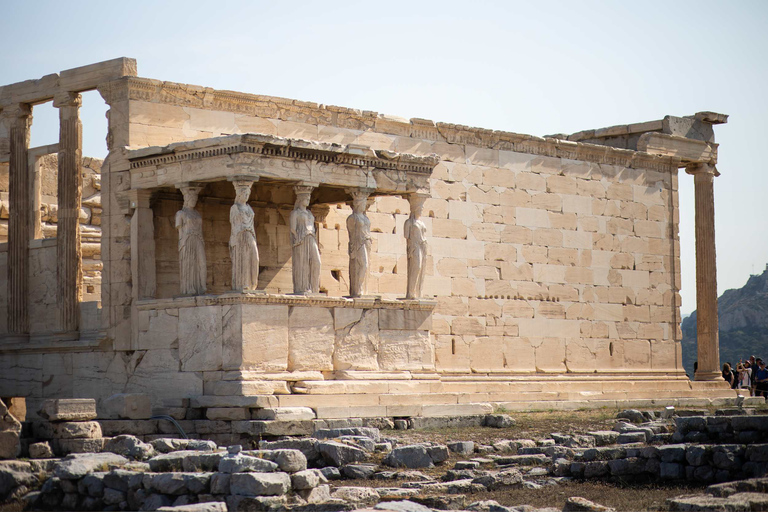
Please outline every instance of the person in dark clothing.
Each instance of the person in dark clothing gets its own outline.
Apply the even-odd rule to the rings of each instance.
[[[758,358],[757,361],[758,368],[754,376],[755,388],[755,396],[759,396],[768,397],[768,369],[766,369],[766,362]]]
[[[734,382],[732,370],[730,365],[731,364],[727,362],[723,364],[722,372],[722,376],[728,383],[730,387],[733,387],[733,382]]]

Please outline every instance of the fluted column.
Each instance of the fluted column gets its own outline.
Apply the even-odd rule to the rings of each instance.
[[[4,108],[2,114],[9,126],[10,144],[9,183],[9,211],[8,256],[8,330],[10,334],[27,334],[29,330],[28,296],[29,290],[28,260],[29,252],[31,208],[30,199],[30,180],[28,166],[28,152],[32,119],[31,108],[28,104],[20,104]]]
[[[60,134],[58,158],[58,213],[57,236],[57,292],[60,328],[64,332],[75,332],[79,330],[80,310],[80,301],[82,297],[82,268],[79,220],[81,201],[82,180],[80,169],[82,158],[82,125],[79,115],[82,95],[75,93],[65,93],[55,96],[53,106],[59,109],[60,125]]]
[[[694,175],[695,199],[695,238],[696,260],[697,330],[698,367],[695,376],[695,380],[716,380],[722,378],[719,364],[719,343],[717,299],[716,256],[714,214],[714,201],[713,178],[719,174],[713,164],[696,164],[686,168],[686,173]]]

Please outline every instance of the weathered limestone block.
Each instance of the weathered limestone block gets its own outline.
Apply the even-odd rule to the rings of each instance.
[[[379,370],[377,357],[379,342],[379,310],[371,309],[367,310],[347,308],[338,308],[334,309],[335,343],[333,354],[334,370]]]
[[[0,401],[4,403],[11,415],[19,421],[22,422],[26,420],[27,413],[26,398],[24,397],[0,397]]]
[[[77,454],[69,455],[55,466],[53,472],[55,476],[64,480],[77,480],[97,470],[105,470],[109,468],[121,467],[129,462],[125,457],[110,453],[88,453],[86,454]]]
[[[220,370],[222,366],[222,345],[223,339],[221,306],[197,306],[189,308],[180,308],[179,313],[179,354],[181,361],[181,370],[186,371],[205,371]]]
[[[139,334],[139,349],[167,349],[176,346],[178,338],[179,309],[170,308],[169,309],[150,311],[141,311],[140,314],[147,314],[147,330],[140,329]]]
[[[32,425],[34,437],[44,439],[97,439],[103,437],[101,426],[98,422],[92,421],[84,421],[82,422],[59,422],[55,423],[43,422],[36,422]]]
[[[123,393],[113,395],[103,401],[102,406],[105,418],[114,419],[132,419],[136,420],[143,419],[149,419],[152,414],[152,410],[150,397],[145,394],[131,393]]]
[[[83,421],[97,419],[96,401],[93,399],[50,399],[43,402],[39,411],[40,416],[51,421]]]
[[[379,330],[380,341],[378,358],[380,370],[435,370],[435,357],[434,344],[428,331],[417,331]]]
[[[230,480],[230,492],[235,495],[256,496],[278,496],[286,493],[290,490],[291,482],[290,475],[280,472],[278,473],[233,473]]]
[[[289,346],[288,369],[292,371],[309,370],[329,371],[333,369],[332,355],[335,342],[335,333],[333,327],[333,316],[330,309],[318,307],[294,307],[290,313],[289,322]]]
[[[527,339],[503,336],[482,336],[474,339],[469,345],[471,366],[473,372],[499,372],[517,370],[530,370],[535,369],[535,354],[534,349]]]
[[[44,459],[53,458],[54,454],[50,445],[47,441],[43,442],[33,443],[29,445],[29,455],[31,459]]]
[[[379,330],[427,330],[431,329],[431,322],[432,316],[431,311],[410,310],[396,309],[383,309],[379,311]]]
[[[242,304],[233,306],[226,312],[224,321],[225,329],[224,353],[225,369],[246,369],[266,371],[285,371],[288,367],[289,339],[289,306],[271,306]]]
[[[254,411],[252,418],[258,420],[280,420],[284,421],[303,420],[312,420],[316,418],[314,411],[310,408],[306,407],[276,407],[274,408],[264,408]]]

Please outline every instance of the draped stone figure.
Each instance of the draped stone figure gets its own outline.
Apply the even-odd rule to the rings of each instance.
[[[231,234],[229,244],[230,256],[232,264],[232,289],[236,291],[254,290],[258,284],[259,262],[259,256],[254,225],[254,211],[246,202],[251,193],[252,180],[234,180],[233,182],[236,192],[235,202],[230,209]]]
[[[426,266],[427,249],[426,234],[426,226],[421,219],[423,204],[426,198],[412,193],[408,198],[410,205],[410,215],[404,224],[404,235],[407,245],[407,286],[406,299],[421,299]]]
[[[178,252],[179,250],[180,290],[180,295],[203,295],[206,291],[206,284],[207,274],[205,248],[202,227],[202,218],[200,213],[195,210],[201,186],[180,186],[184,200],[182,209],[175,215],[175,226],[179,233]]]
[[[320,286],[320,274],[321,260],[316,235],[314,215],[307,209],[313,187],[299,185],[294,187],[296,195],[295,207],[290,216],[290,238],[292,246],[292,267],[294,294],[301,294],[318,293]]]
[[[348,231],[349,242],[348,246],[349,260],[349,271],[350,297],[359,297],[366,294],[372,240],[370,232],[370,221],[366,215],[367,202],[369,194],[368,190],[361,189],[347,190],[353,196],[353,213],[348,217],[346,222]]]

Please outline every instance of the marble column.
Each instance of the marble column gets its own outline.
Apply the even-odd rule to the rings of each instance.
[[[32,216],[30,196],[30,181],[28,165],[28,154],[32,117],[30,104],[19,104],[3,108],[2,115],[9,127],[10,143],[9,184],[8,261],[7,265],[8,275],[8,330],[10,334],[20,335],[29,333],[29,312],[28,305],[29,283],[28,267],[30,232],[30,220]]]
[[[426,238],[426,226],[421,219],[423,205],[428,196],[414,193],[408,196],[410,207],[410,214],[404,225],[404,235],[407,245],[407,281],[406,300],[418,299],[422,298],[424,279],[426,272],[427,245]]]
[[[369,271],[372,239],[370,231],[370,221],[366,214],[371,189],[360,188],[362,189],[349,189],[345,191],[352,196],[352,203],[353,213],[349,215],[346,221],[348,232],[349,275],[350,297],[360,297],[366,294]]]
[[[229,245],[230,257],[232,265],[232,290],[239,292],[255,290],[258,284],[259,266],[259,257],[254,220],[255,214],[252,208],[247,202],[250,196],[255,178],[250,177],[232,180],[236,195],[234,203],[230,209],[230,217],[231,231]]]
[[[75,332],[79,330],[80,310],[80,303],[82,296],[82,265],[79,220],[81,204],[82,179],[80,169],[82,158],[82,125],[79,115],[81,103],[81,95],[77,93],[64,93],[55,96],[53,106],[59,109],[60,129],[58,160],[58,212],[57,235],[57,297],[59,305],[59,324],[62,332]]]
[[[151,190],[135,190],[131,201],[133,212],[130,229],[131,237],[131,262],[132,284],[132,296],[134,300],[134,306],[136,300],[155,298],[157,282],[156,277],[156,266],[153,212],[150,206]]]
[[[188,183],[183,183],[176,186],[181,190],[183,197],[183,208],[175,214],[175,225],[179,235],[178,247],[179,257],[179,287],[180,295],[202,295],[206,293],[207,273],[207,267],[201,214],[195,209],[199,194],[204,185]]]
[[[295,185],[294,189],[296,196],[295,206],[289,217],[290,227],[290,237],[292,248],[292,271],[294,294],[311,294],[319,292],[320,284],[320,274],[321,262],[314,215],[308,210],[311,194],[316,186],[310,185]]]
[[[696,261],[697,331],[698,368],[694,379],[708,381],[722,379],[719,358],[719,345],[717,293],[713,179],[720,174],[712,164],[695,164],[686,168],[686,173],[694,175],[695,199],[695,239]]]

